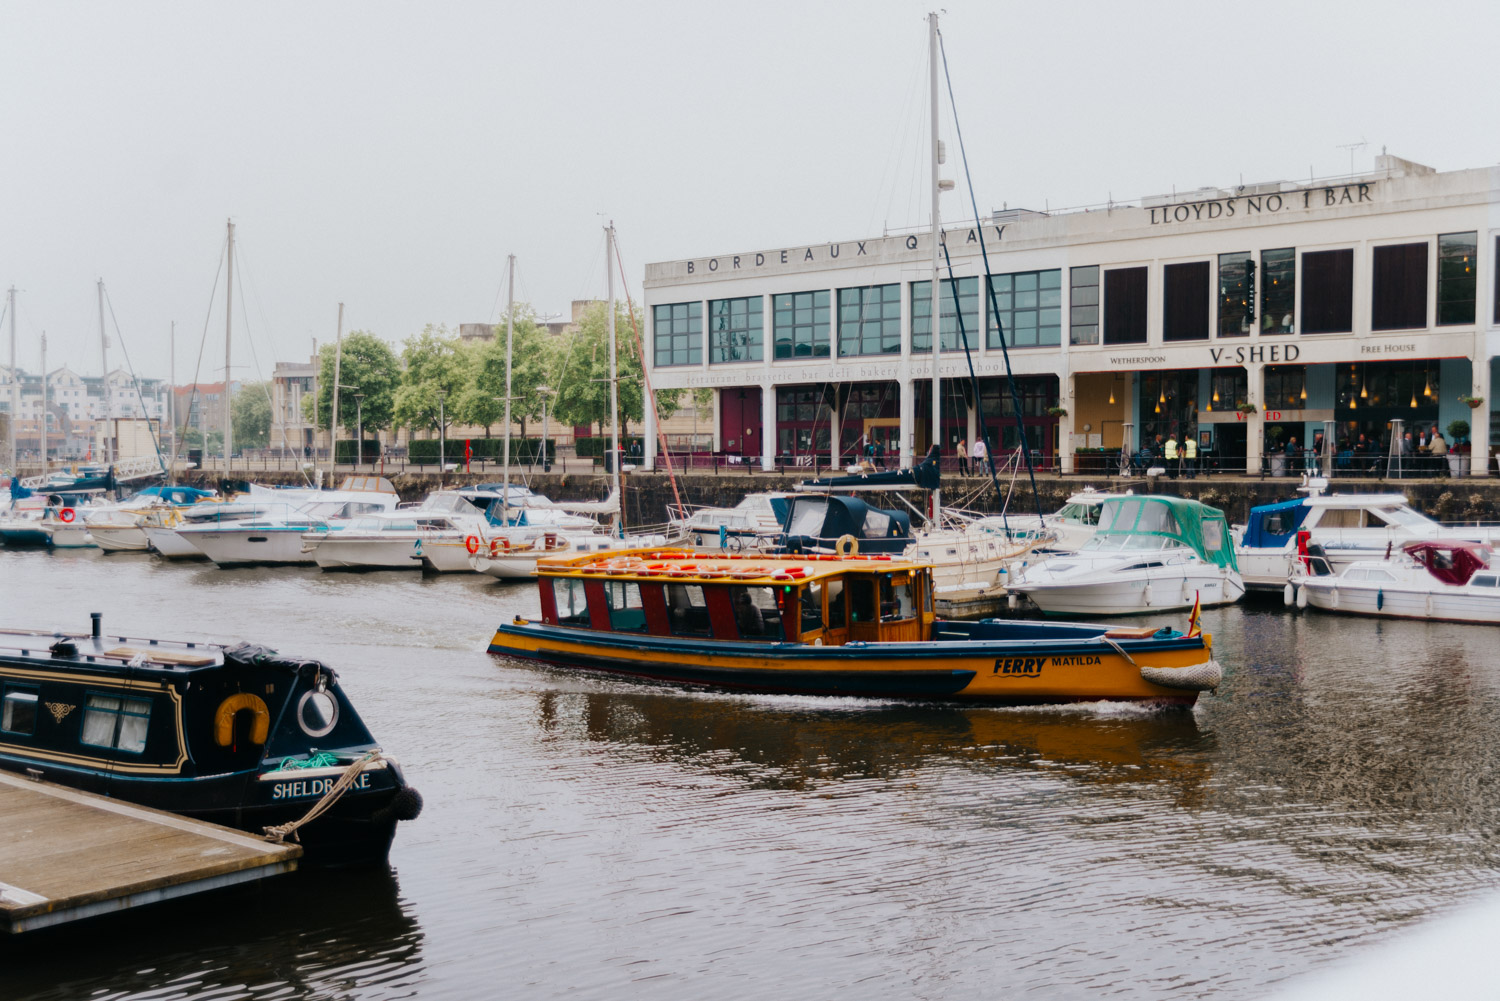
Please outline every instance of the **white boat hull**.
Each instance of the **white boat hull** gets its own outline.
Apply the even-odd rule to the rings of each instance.
[[[1306,579],[1298,584],[1306,593],[1308,606],[1326,611],[1377,617],[1488,624],[1500,624],[1500,594],[1465,593],[1463,588],[1445,588],[1443,593],[1388,584],[1378,586],[1369,582],[1341,583],[1332,577]]]
[[[175,528],[160,526],[147,526],[143,528],[151,549],[167,559],[206,559],[205,553],[190,541],[179,535]]]
[[[86,525],[79,521],[71,523],[47,523],[45,529],[49,536],[50,545],[55,548],[95,548],[95,543]]]
[[[264,527],[250,529],[226,528],[184,530],[176,534],[187,539],[212,561],[220,567],[271,564],[308,564],[314,561],[311,556],[303,552],[303,528],[283,529]]]
[[[107,552],[122,551],[146,551],[151,547],[144,528],[138,525],[92,525],[88,528],[94,540],[100,549]]]
[[[423,541],[420,556],[424,569],[439,573],[475,572],[470,563],[470,554],[464,542],[429,542]]]
[[[1112,575],[1110,579],[1101,581],[1014,585],[1011,589],[1025,595],[1047,614],[1097,616],[1153,613],[1190,610],[1197,600],[1204,607],[1232,604],[1243,596],[1246,587],[1238,574],[1210,564],[1194,567],[1166,568],[1177,572],[1168,574]]]
[[[321,541],[308,557],[323,569],[400,570],[421,570],[422,558],[417,552],[415,544],[417,540],[411,537],[392,539],[355,539],[340,537],[340,533],[335,533]]]

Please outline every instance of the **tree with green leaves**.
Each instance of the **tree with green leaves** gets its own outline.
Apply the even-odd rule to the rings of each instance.
[[[462,416],[459,411],[460,399],[472,380],[472,357],[457,336],[450,334],[445,326],[428,324],[421,333],[406,339],[401,352],[404,369],[394,401],[394,419],[397,424],[412,429],[437,430],[440,412],[449,426]]]
[[[393,424],[396,390],[401,378],[401,368],[394,351],[387,342],[368,332],[355,331],[343,337],[339,381],[345,388],[339,392],[339,425],[352,431],[358,422],[366,430],[389,429]],[[329,430],[337,344],[325,344],[319,350],[319,370],[316,399],[309,395],[303,397],[304,417],[321,429]],[[362,403],[356,400],[355,393],[363,393]]]
[[[558,391],[553,410],[560,420],[577,425],[596,425],[602,435],[610,426],[608,311],[606,303],[596,303],[585,311],[575,332],[559,345],[556,382],[550,384]],[[642,364],[631,327],[631,317],[623,304],[617,304],[616,321],[619,417],[620,434],[627,435],[630,421],[643,422],[645,396]],[[656,390],[656,402],[659,415],[664,420],[676,412],[680,405],[683,390]],[[636,322],[645,337],[644,316],[637,309]]]
[[[554,371],[556,351],[555,339],[536,322],[534,313],[529,306],[518,306],[514,323],[511,356],[511,418],[520,424],[521,434],[525,436],[528,420],[540,420],[542,408],[538,387],[548,385]],[[506,382],[506,329],[503,321],[495,326],[495,340],[474,345],[472,381],[461,400],[462,419],[468,423],[486,427],[487,437],[492,424],[504,421]]]
[[[272,409],[269,395],[270,387],[266,382],[243,384],[233,398],[231,405],[231,414],[234,444],[238,448],[264,448],[276,443],[269,441],[272,421]]]

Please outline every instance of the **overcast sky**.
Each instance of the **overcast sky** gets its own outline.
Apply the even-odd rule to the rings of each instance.
[[[252,380],[334,336],[338,301],[346,302],[346,325],[398,342],[428,324],[494,321],[502,313],[505,255],[518,255],[517,297],[550,314],[605,291],[601,224],[614,218],[633,296],[648,261],[856,238],[925,222],[926,4],[915,0],[758,2],[83,3],[8,1],[0,25],[0,284],[19,288],[19,363],[36,369],[40,331],[49,333],[49,367],[65,361],[86,375],[100,370],[95,280],[102,277],[131,360],[142,375],[167,375],[169,323],[177,321],[177,380],[191,378],[229,218],[234,219],[245,289],[236,288],[236,377]],[[1447,171],[1500,161],[1500,104],[1492,64],[1500,4],[1490,2],[1064,2],[1017,4],[949,0],[942,26],[980,208],[1076,206],[1194,187],[1348,172],[1353,142],[1355,170],[1368,170],[1380,149]],[[223,363],[223,279],[209,320],[204,378]],[[958,194],[945,196],[945,216],[966,214]]]

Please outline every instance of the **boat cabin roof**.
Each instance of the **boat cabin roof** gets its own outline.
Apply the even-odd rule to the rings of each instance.
[[[1159,495],[1109,496],[1102,504],[1095,536],[1084,548],[1092,550],[1133,547],[1121,536],[1154,537],[1191,548],[1206,562],[1237,570],[1237,565],[1224,514],[1220,510],[1186,498]]]
[[[605,577],[630,581],[666,582],[691,584],[729,582],[751,585],[772,585],[803,582],[855,573],[879,574],[928,570],[929,566],[884,554],[840,556],[832,555],[720,555],[712,556],[680,550],[642,550],[606,554],[570,555],[545,558],[536,562],[539,577]]]
[[[1474,542],[1453,540],[1437,541],[1424,540],[1406,543],[1402,548],[1405,553],[1427,569],[1432,576],[1446,584],[1455,585],[1466,585],[1476,572],[1491,565],[1492,551],[1488,545]]]
[[[224,646],[213,644],[105,635],[96,638],[88,634],[20,629],[0,629],[0,656],[41,663],[55,662],[55,657],[64,656],[71,667],[103,671],[137,672],[155,670],[179,675],[224,665]],[[76,654],[53,651],[64,643],[73,645]]]

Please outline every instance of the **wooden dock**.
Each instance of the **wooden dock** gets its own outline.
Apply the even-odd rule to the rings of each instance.
[[[6,933],[16,934],[277,875],[294,870],[303,851],[299,845],[277,845],[234,830],[52,784],[0,772],[0,920]]]

